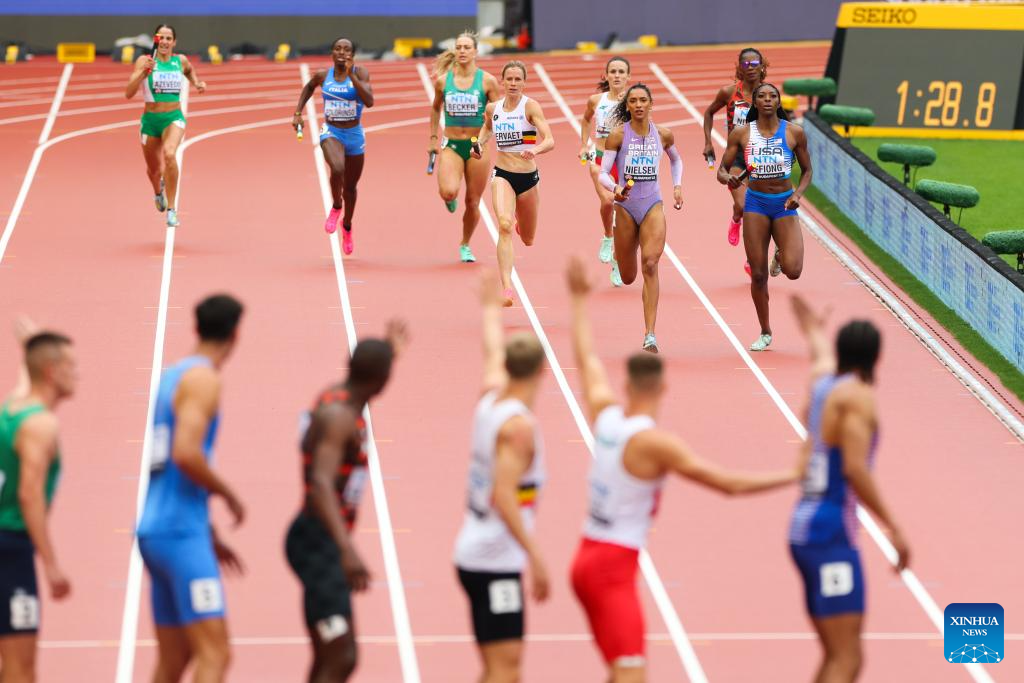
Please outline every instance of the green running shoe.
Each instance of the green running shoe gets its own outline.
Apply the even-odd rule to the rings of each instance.
[[[659,353],[659,351],[654,333],[647,333],[644,338],[642,350],[655,354]]]
[[[762,334],[749,347],[749,351],[758,352],[765,351],[772,342],[772,335],[768,334]]]
[[[447,208],[450,213],[455,213],[456,209],[457,211],[458,202],[457,198],[444,202]]]
[[[460,258],[461,262],[466,263],[473,263],[477,261],[469,245],[464,244],[459,246]]]
[[[611,261],[613,253],[613,237],[602,237],[599,253],[599,260],[603,263],[608,263]]]
[[[166,225],[169,227],[175,227],[179,225],[179,222],[176,211],[175,209],[168,209],[166,213]]]
[[[622,287],[624,283],[623,284],[617,263],[613,258],[612,263],[612,268],[610,274],[610,278],[611,284],[615,287]]]

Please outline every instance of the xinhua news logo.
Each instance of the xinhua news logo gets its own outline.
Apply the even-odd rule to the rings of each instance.
[[[992,664],[1001,662],[1005,656],[1004,647],[1004,611],[1002,606],[996,603],[954,603],[947,606],[944,613],[944,658],[951,663],[969,663]]]

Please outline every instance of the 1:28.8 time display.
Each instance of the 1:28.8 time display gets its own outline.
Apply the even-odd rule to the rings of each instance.
[[[988,81],[980,83],[976,90],[970,86],[966,90],[963,82],[953,80],[947,81],[933,80],[924,88],[914,88],[907,79],[901,81],[896,89],[898,97],[897,125],[954,128],[988,128],[992,123],[996,104],[997,84]]]

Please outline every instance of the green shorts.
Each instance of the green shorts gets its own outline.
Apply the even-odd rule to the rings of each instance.
[[[143,145],[148,137],[162,138],[163,134],[167,127],[173,124],[183,129],[185,128],[186,122],[185,116],[179,108],[168,112],[144,112],[141,119],[141,133]]]
[[[472,143],[470,139],[458,140],[446,139],[444,147],[452,150],[461,157],[464,161],[468,161],[471,157]]]

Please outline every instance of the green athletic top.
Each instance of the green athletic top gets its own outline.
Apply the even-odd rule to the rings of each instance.
[[[173,54],[167,61],[155,60],[155,67],[144,81],[144,98],[146,102],[180,102],[181,91],[185,83],[181,57]]]
[[[487,95],[483,86],[483,73],[482,69],[477,69],[470,89],[462,90],[456,87],[453,70],[449,71],[447,75],[444,90],[445,125],[455,127],[467,127],[479,129],[483,124],[483,117],[487,102]]]
[[[33,415],[45,411],[45,406],[38,404],[29,406],[15,413],[11,413],[6,402],[0,411],[0,530],[13,531],[25,531],[26,527],[18,500],[20,461],[14,449],[17,432],[24,420]],[[59,450],[48,469],[44,490],[47,508],[52,501],[61,469]]]

